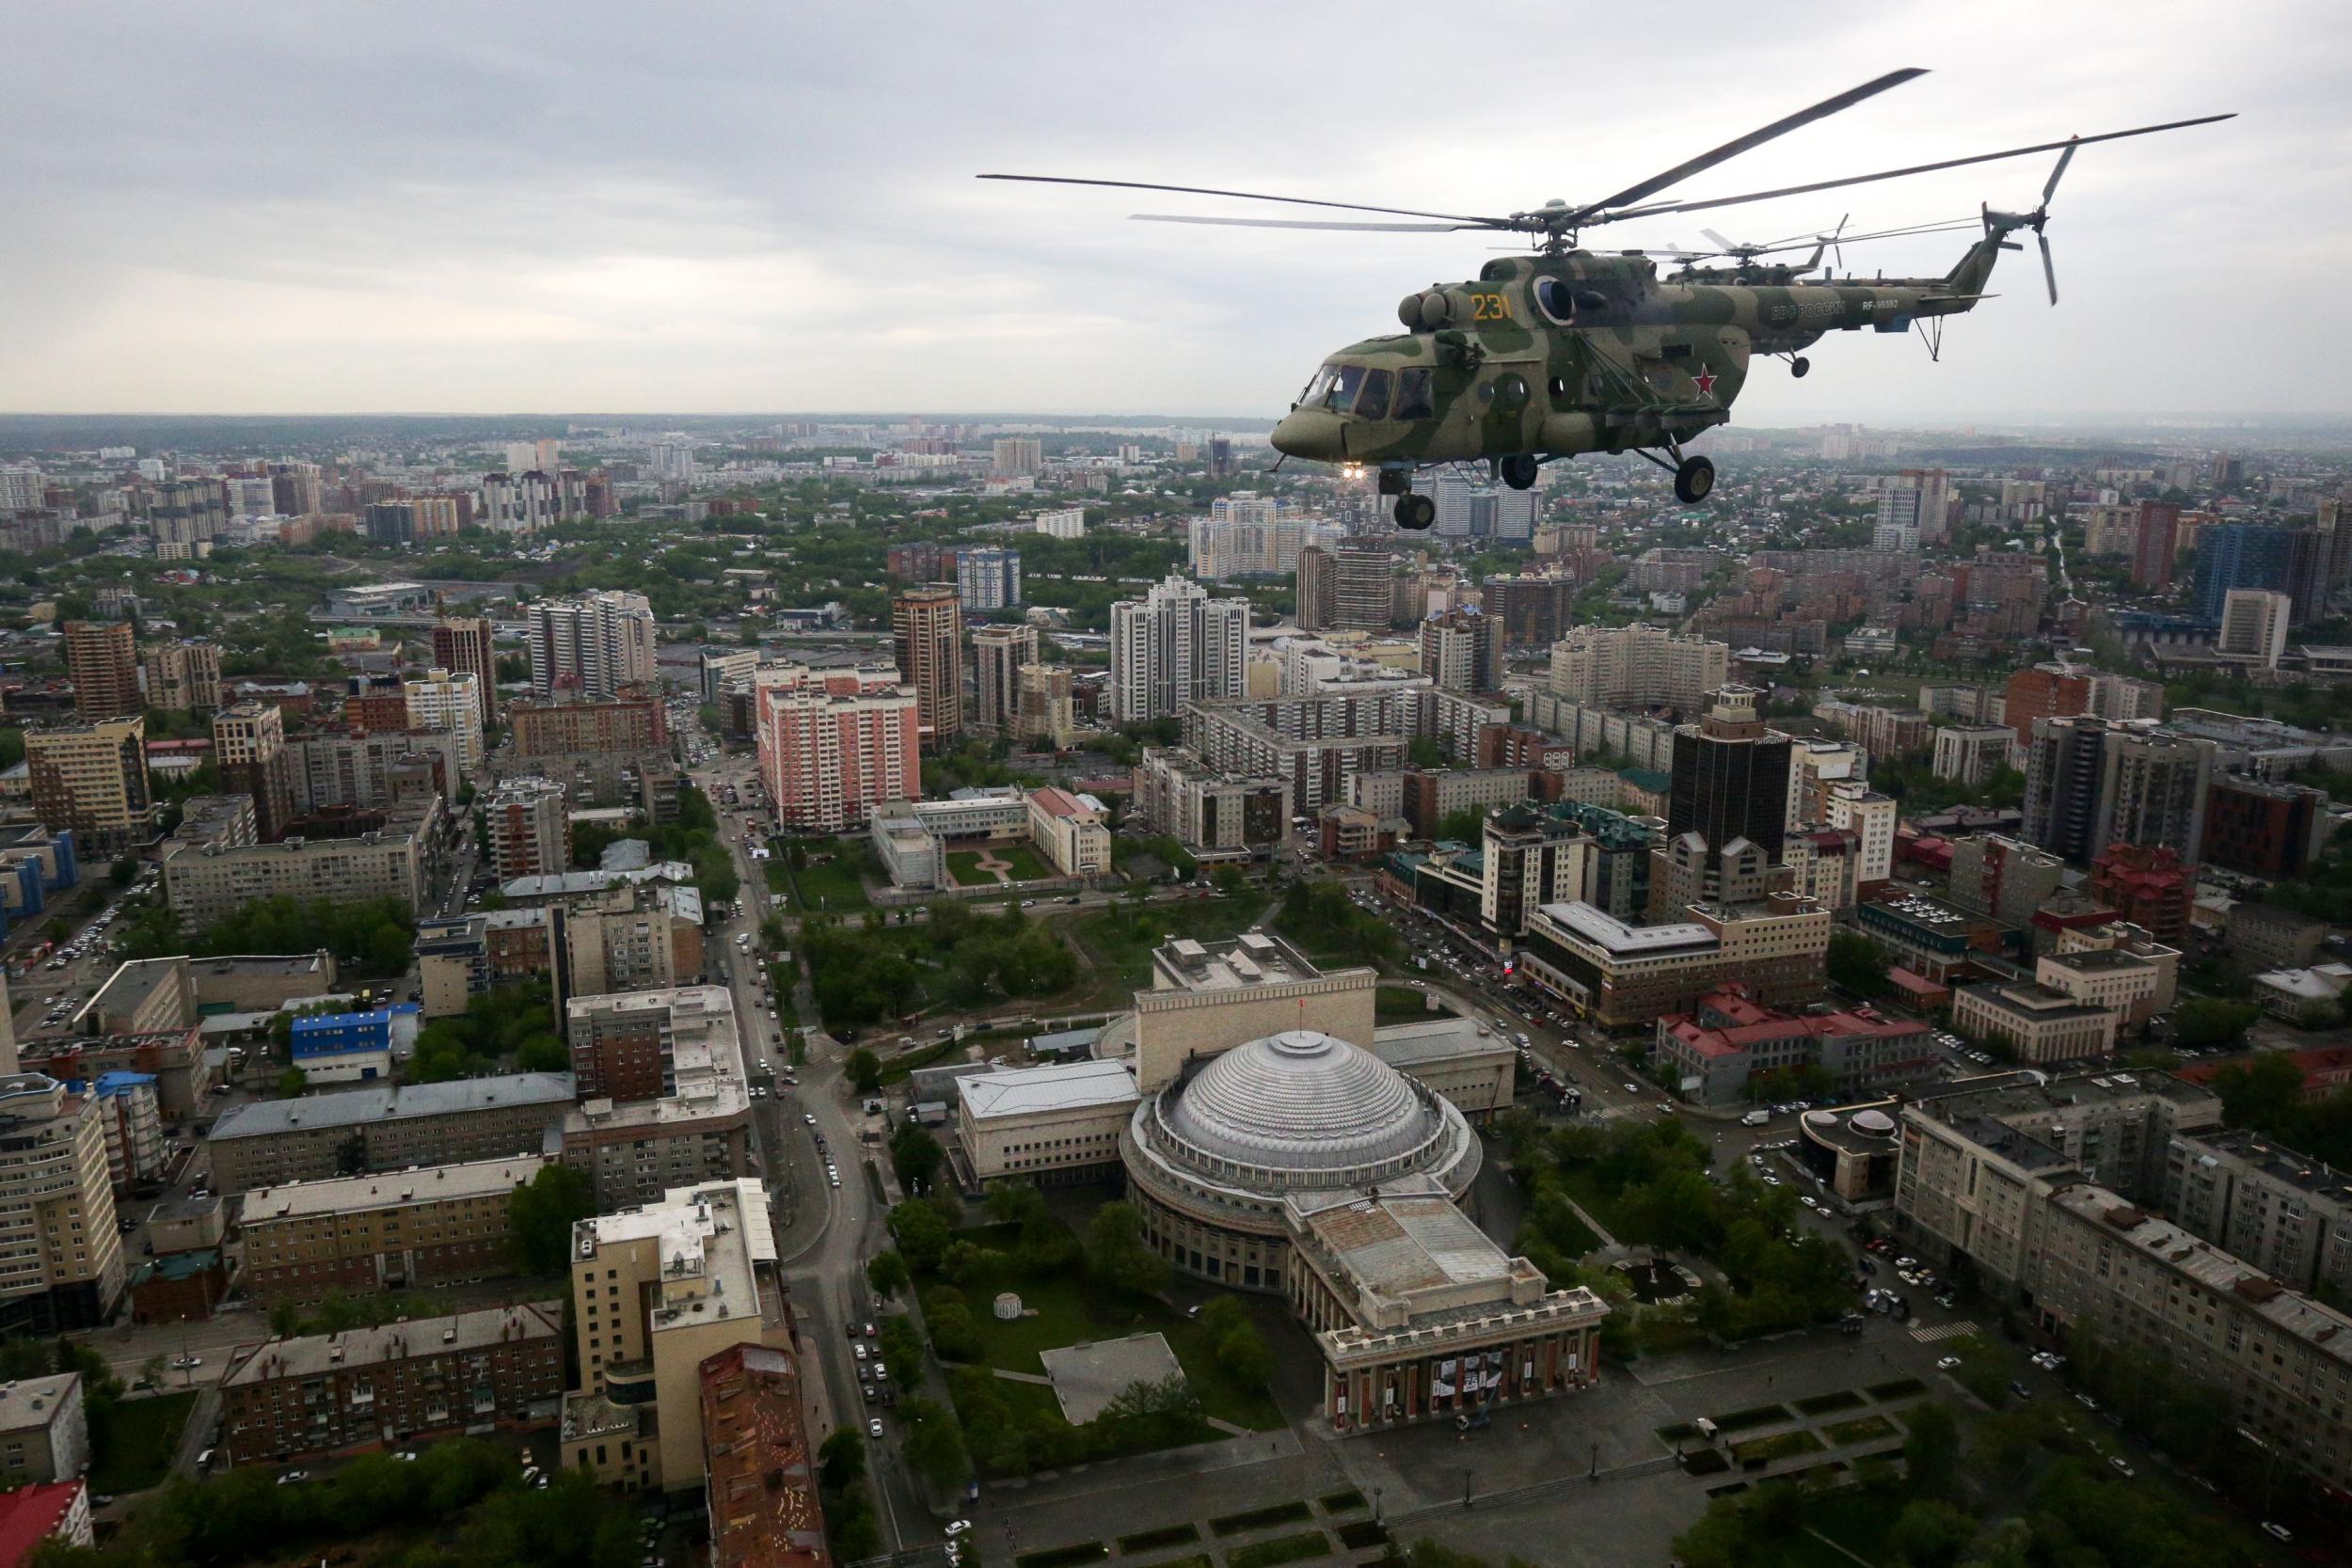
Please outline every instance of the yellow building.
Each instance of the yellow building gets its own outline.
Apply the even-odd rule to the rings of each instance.
[[[705,1478],[700,1367],[705,1359],[740,1343],[791,1346],[790,1320],[777,1274],[772,1225],[761,1183],[748,1179],[670,1190],[660,1204],[579,1222],[574,1230],[572,1286],[580,1386],[564,1396],[562,1464],[605,1481],[672,1490],[701,1486]]]
[[[111,1315],[122,1293],[125,1274],[103,1124],[88,1097],[69,1093],[65,1084],[41,1073],[0,1075],[0,1314],[14,1331],[50,1332],[96,1326]]]
[[[73,831],[79,851],[87,858],[119,855],[147,837],[154,810],[146,762],[143,717],[24,734],[24,740],[35,814],[45,828]]]

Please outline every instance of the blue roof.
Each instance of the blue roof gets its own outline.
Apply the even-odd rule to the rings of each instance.
[[[124,1092],[141,1085],[153,1085],[158,1081],[154,1075],[124,1070],[114,1070],[101,1075],[93,1082],[94,1092],[102,1098]]]

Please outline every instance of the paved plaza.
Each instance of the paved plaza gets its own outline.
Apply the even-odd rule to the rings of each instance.
[[[1066,1419],[1074,1426],[1094,1420],[1120,1393],[1136,1383],[1160,1384],[1183,1371],[1163,1336],[1155,1331],[1115,1339],[1046,1350],[1040,1354]]]

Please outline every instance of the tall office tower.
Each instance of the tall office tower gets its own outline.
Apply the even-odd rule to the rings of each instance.
[[[991,611],[1019,605],[1023,597],[1020,551],[986,546],[963,549],[958,554],[955,576],[960,602],[965,610]]]
[[[318,465],[306,462],[289,462],[270,465],[274,510],[282,516],[300,516],[313,515],[325,511],[322,469]]]
[[[2290,599],[2292,624],[2299,626],[2326,615],[2335,588],[2328,579],[2335,544],[2331,534],[2309,524],[2287,530],[2286,564],[2279,587]]]
[[[87,725],[25,732],[26,761],[35,816],[44,828],[73,832],[77,852],[88,858],[120,855],[146,838],[152,820],[153,803],[146,763],[143,717],[98,721]]]
[[[2328,594],[2352,584],[2352,515],[2347,515],[2347,500],[2341,497],[2323,497],[2317,500],[2314,530],[2320,537],[2321,578]]]
[[[1695,832],[1718,852],[1741,836],[1762,848],[1770,861],[1778,863],[1785,837],[1791,743],[1788,736],[1767,729],[1758,717],[1756,690],[1729,685],[1714,693],[1710,707],[1700,722],[1678,725],[1674,732],[1668,836]]]
[[[502,779],[485,801],[491,862],[501,880],[563,873],[570,869],[571,837],[564,786],[550,778],[524,775]]]
[[[13,1072],[0,1078],[0,1313],[15,1332],[48,1333],[98,1326],[112,1315],[122,1295],[125,1274],[102,1115],[94,1095],[70,1092],[67,1084],[39,1073]]]
[[[2048,718],[2069,718],[2090,713],[2094,692],[2092,678],[2055,665],[2041,665],[2013,673],[2005,689],[2003,720],[2015,733],[2022,747],[2033,745],[2037,721]]]
[[[1075,732],[1073,673],[1068,666],[1030,663],[1017,671],[1015,736],[1022,744],[1061,751],[1071,748]]]
[[[798,832],[838,832],[864,827],[876,804],[921,799],[917,694],[892,667],[875,666],[813,672],[804,666],[762,666],[754,673],[757,753],[762,779],[785,829]]]
[[[1492,623],[1475,610],[1454,610],[1425,619],[1420,630],[1420,670],[1440,689],[1467,692],[1488,692],[1499,689],[1501,673]]]
[[[2295,538],[2289,530],[2241,523],[2210,526],[2200,531],[2195,559],[2194,608],[2199,620],[2218,625],[2231,589],[2265,589],[2284,591],[2288,587]]]
[[[276,705],[249,699],[215,713],[213,722],[215,762],[223,776],[223,793],[247,795],[253,798],[257,834],[266,843],[281,840],[296,815],[295,756],[285,741],[281,710]]]
[[[1321,546],[1307,546],[1300,550],[1295,570],[1295,621],[1301,628],[1310,631],[1328,630],[1336,624],[1338,584],[1336,553]]]
[[[218,645],[205,641],[181,641],[151,644],[140,651],[148,705],[172,711],[212,712],[220,706],[220,657]]]
[[[1384,631],[1391,628],[1394,615],[1393,561],[1387,546],[1376,542],[1343,541],[1336,550],[1336,615],[1329,629]]]
[[[2203,828],[2215,751],[2212,742],[2134,728],[2111,727],[2102,739],[2102,766],[2092,850],[2094,854],[2119,843],[2143,847],[2169,847],[2191,864],[2201,859]]]
[[[893,657],[901,678],[914,689],[918,703],[920,744],[927,751],[951,750],[961,728],[961,618],[958,589],[943,586],[916,588],[902,592],[893,601]]]
[[[2172,581],[2181,512],[2179,505],[2152,500],[2139,503],[2133,532],[2131,580],[2136,587],[2153,590],[2168,587]]]
[[[530,653],[533,688],[542,698],[563,694],[594,698],[614,697],[623,686],[655,680],[656,621],[648,600],[640,594],[604,590],[570,599],[542,601],[530,607]]]
[[[63,626],[68,668],[74,689],[75,713],[91,720],[141,714],[145,705],[139,680],[140,668],[133,626],[127,622],[72,621]]]
[[[2106,846],[2099,842],[2099,809],[2106,732],[2106,722],[2087,716],[2043,718],[2034,721],[2026,750],[2026,779],[2021,832],[2026,841],[2065,860],[2082,863]]]
[[[1947,470],[1938,469],[1904,469],[1899,476],[1899,484],[1920,496],[1915,519],[1922,545],[1942,544],[1948,536],[1951,494]]]
[[[497,715],[496,691],[496,652],[491,622],[483,617],[444,617],[432,629],[432,664],[451,672],[469,673],[475,677],[482,706],[482,721],[486,725],[495,725]]]
[[[972,728],[990,734],[1010,734],[1018,706],[1020,669],[1038,662],[1040,651],[1039,632],[1033,625],[988,625],[974,629],[975,697]]]
[[[2293,601],[2287,594],[2263,589],[2230,589],[2224,596],[2223,610],[2215,641],[2217,655],[2276,670],[2286,648],[2293,613]]]
[[[1035,477],[1041,466],[1041,443],[1034,437],[1006,437],[993,440],[992,454],[992,476],[1001,478]]]
[[[405,729],[452,735],[457,741],[460,771],[468,780],[475,776],[485,758],[480,679],[469,672],[454,672],[436,666],[421,677],[408,677],[403,682],[405,704]]]
[[[156,485],[149,515],[151,531],[159,543],[192,544],[212,540],[227,522],[225,494],[219,482],[210,479],[166,480]]]
[[[508,471],[519,473],[533,470],[555,471],[559,462],[560,442],[554,438],[541,438],[532,441],[510,442],[504,444],[505,462]]]
[[[1568,635],[1576,584],[1568,578],[1546,575],[1512,575],[1488,578],[1482,586],[1482,609],[1496,624],[1503,648],[1544,646]]]
[[[1212,599],[1200,585],[1171,575],[1139,600],[1121,600],[1112,604],[1110,694],[1115,721],[1122,724],[1178,715],[1186,702],[1246,696],[1246,669],[1249,607],[1246,598]]]

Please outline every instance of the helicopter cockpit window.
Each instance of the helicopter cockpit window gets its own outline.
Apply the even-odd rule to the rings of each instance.
[[[1311,407],[1322,404],[1338,374],[1338,367],[1327,364],[1319,368],[1298,399],[1299,406]]]
[[[1338,368],[1337,379],[1328,394],[1319,401],[1327,407],[1336,412],[1345,413],[1352,405],[1365,375],[1365,367],[1359,365],[1344,365]]]
[[[1374,369],[1366,374],[1361,389],[1352,408],[1354,414],[1366,420],[1381,420],[1388,417],[1391,380],[1391,372],[1382,369]]]
[[[1399,420],[1422,420],[1435,417],[1432,397],[1432,371],[1424,367],[1402,369],[1398,373],[1397,395],[1390,417]]]
[[[1555,323],[1565,325],[1573,322],[1575,314],[1575,300],[1571,287],[1561,279],[1547,277],[1537,280],[1534,291],[1539,309]]]

